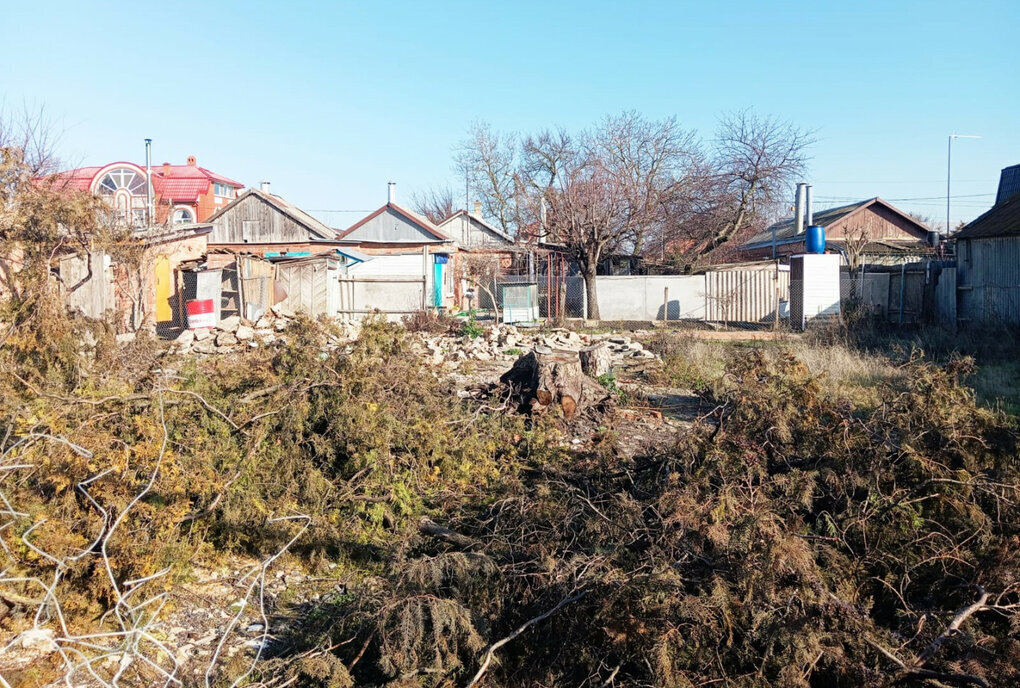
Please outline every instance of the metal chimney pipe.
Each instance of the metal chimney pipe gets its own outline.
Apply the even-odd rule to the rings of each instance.
[[[152,189],[151,180],[151,138],[145,138],[145,145],[146,182],[146,209],[147,211],[146,224],[149,225],[153,224],[153,218],[154,214]]]
[[[270,194],[270,187],[271,183],[268,181],[262,181],[260,184],[260,189],[263,193]]]
[[[805,216],[805,222],[806,226],[811,226],[814,224],[813,217],[812,192],[812,185],[806,185]]]
[[[795,209],[795,235],[799,236],[805,233],[804,217],[805,195],[805,190],[806,184],[802,182],[797,183]]]
[[[388,183],[388,204],[394,204],[396,199],[396,193],[395,191],[396,183],[392,181]]]

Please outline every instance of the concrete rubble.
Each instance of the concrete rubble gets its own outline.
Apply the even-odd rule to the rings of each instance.
[[[629,336],[614,334],[590,334],[580,333],[564,328],[531,331],[511,325],[489,326],[480,337],[472,338],[464,335],[414,333],[415,347],[433,367],[457,367],[460,363],[468,361],[498,361],[503,362],[514,361],[523,353],[540,346],[554,349],[575,351],[605,341],[609,348],[613,366],[623,366],[655,359],[656,355]]]
[[[294,319],[274,308],[253,322],[247,321],[235,315],[224,318],[216,327],[182,331],[171,344],[170,352],[180,354],[219,355],[267,346],[286,344],[287,338],[286,331]],[[357,338],[359,327],[337,323],[339,331],[337,335],[331,338],[330,347],[340,346]]]
[[[625,367],[650,362],[658,357],[631,336],[619,334],[594,334],[580,333],[564,328],[550,330],[504,325],[484,327],[481,336],[474,337],[453,333],[437,334],[421,332],[412,333],[412,350],[422,356],[428,366],[451,369],[467,362],[512,362],[522,354],[536,347],[576,351],[603,341],[608,345],[613,367]],[[224,318],[217,327],[183,331],[172,343],[171,352],[179,354],[220,355],[261,347],[286,344],[287,330],[293,319],[281,313],[270,311],[253,323],[234,316]],[[337,348],[357,339],[359,327],[338,323],[339,333],[331,339],[330,348]]]

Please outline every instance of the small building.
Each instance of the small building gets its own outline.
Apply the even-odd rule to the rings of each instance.
[[[824,226],[828,252],[840,252],[856,265],[879,264],[897,264],[931,258],[936,252],[932,240],[934,233],[922,222],[880,198],[877,197],[813,213],[813,224]],[[745,260],[780,258],[787,260],[789,256],[806,253],[805,234],[798,234],[794,218],[788,218],[775,223],[739,247]]]
[[[198,165],[195,156],[189,156],[185,165],[173,165],[168,162],[150,168],[154,218],[148,218],[147,206],[148,200],[145,167],[131,162],[119,161],[100,166],[84,167],[45,176],[41,181],[55,188],[89,192],[103,199],[122,221],[137,228],[153,224],[187,224],[204,222],[220,208],[231,202],[245,185]]]
[[[303,256],[339,246],[337,232],[320,221],[279,196],[270,193],[265,189],[249,189],[211,216],[208,221],[214,226],[209,238],[210,247],[248,253],[263,256],[296,255]]]
[[[69,307],[89,317],[99,318],[114,313],[118,331],[131,332],[143,328],[155,328],[160,335],[169,335],[185,325],[184,295],[185,265],[203,256],[207,249],[207,237],[212,227],[206,224],[171,225],[134,230],[130,239],[137,249],[132,260],[118,260],[115,255],[98,249],[87,253],[69,251],[60,258],[57,273]]]
[[[1020,194],[1014,194],[971,222],[953,236],[956,244],[957,274],[957,316],[960,322],[1011,325],[1020,324]]]
[[[387,203],[339,234],[339,240],[344,244],[374,258],[364,269],[376,275],[417,277],[425,280],[427,296],[425,307],[451,308],[458,302],[457,265],[457,243],[425,218],[396,204],[394,197],[394,185],[391,183]]]
[[[514,245],[513,238],[481,217],[481,203],[476,201],[474,211],[469,213],[466,209],[457,211],[437,225],[437,229],[455,242],[459,248],[468,250],[485,249],[497,249],[510,247]]]

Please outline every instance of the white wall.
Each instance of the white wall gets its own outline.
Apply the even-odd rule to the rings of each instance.
[[[604,320],[662,320],[664,311],[664,290],[668,288],[668,320],[695,319],[705,319],[705,275],[685,276],[598,276],[596,281],[600,318]]]
[[[408,275],[421,276],[430,274],[433,259],[431,253],[428,258],[429,264],[426,271],[422,252],[411,254],[383,255],[373,256],[370,260],[350,266],[347,271],[350,276],[393,275]]]

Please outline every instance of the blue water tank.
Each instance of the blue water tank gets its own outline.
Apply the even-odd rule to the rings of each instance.
[[[824,254],[826,245],[824,227],[819,225],[812,225],[807,227],[806,233],[805,248],[807,253],[818,254]]]

